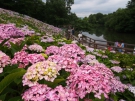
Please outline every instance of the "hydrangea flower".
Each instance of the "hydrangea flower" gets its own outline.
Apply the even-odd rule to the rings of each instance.
[[[59,52],[59,47],[55,46],[51,46],[47,47],[47,49],[45,51],[45,53],[49,55],[50,54],[52,54],[57,55]]]
[[[37,44],[33,44],[33,45],[28,46],[28,49],[32,51],[41,52],[45,51],[44,50],[43,47]]]
[[[25,28],[20,29],[15,26],[15,24],[0,24],[0,39],[4,40],[5,39],[13,38],[24,37],[25,35],[29,35],[34,33]]]
[[[102,55],[102,59],[103,57],[104,59],[109,57],[106,55]]]
[[[60,69],[65,69],[67,71],[72,72],[79,67],[77,63],[77,60],[71,58],[67,58],[59,55],[53,55],[49,57],[48,60],[53,62],[60,66]]]
[[[44,56],[41,55],[43,54],[35,54],[37,53],[32,54],[28,54],[28,53],[24,51],[19,51],[21,52],[16,52],[14,55],[14,57],[11,62],[11,64],[19,64],[20,69],[21,68],[24,68],[29,65],[29,63],[33,64],[37,62],[44,61],[45,60]]]
[[[124,70],[122,68],[118,66],[113,66],[115,67],[111,67],[112,70],[118,73],[122,72]]]
[[[23,84],[24,85],[28,85],[30,87],[35,85],[38,84],[38,81],[44,79],[44,80],[53,82],[54,80],[57,76],[58,75],[59,75],[58,71],[60,67],[56,64],[53,62],[48,61],[44,61],[42,62],[38,62],[34,64],[28,68],[26,73],[25,73],[23,77],[23,82],[22,80]]]
[[[93,65],[99,63],[97,59],[96,61],[96,57],[93,55],[90,54],[88,55],[83,59],[81,61],[85,64]]]
[[[0,52],[0,73],[4,72],[3,71],[3,68],[7,65],[9,65],[11,61],[10,57],[6,55],[6,54],[1,51]]]
[[[85,57],[85,52],[76,44],[66,44],[61,47],[60,48],[59,55],[66,57],[75,59],[79,61],[83,58]]]
[[[46,94],[47,98],[51,101],[54,101],[55,98],[55,101],[78,101],[78,98],[76,94],[75,90],[69,89],[66,87],[62,87],[61,85],[59,86],[58,86],[54,89],[52,91],[48,92],[47,96]]]
[[[46,101],[47,99],[47,95],[46,97],[47,93],[52,89],[46,85],[38,84],[34,86],[33,86],[27,90],[22,94],[22,99],[25,101]]]
[[[109,61],[113,64],[119,64],[120,62],[116,60],[111,60]]]
[[[20,43],[24,40],[24,36],[23,38],[10,38],[6,43],[5,41],[4,46],[7,46],[9,49],[11,46],[11,44],[9,43],[11,43],[15,44],[20,45]]]
[[[135,96],[135,86],[129,85],[128,86],[128,90],[134,94],[134,98]]]
[[[91,47],[86,46],[86,51],[89,52],[93,52],[94,50],[94,48],[89,48]]]
[[[119,91],[117,92],[123,92],[126,88],[126,86],[120,82],[120,81],[115,78],[112,71],[103,64],[96,64],[92,66],[88,65],[82,65],[68,77],[67,81],[67,85],[70,89],[74,89],[77,93],[80,98],[84,98],[86,94],[93,92],[95,97],[99,98],[99,99],[101,98],[101,94],[104,94],[105,98],[108,98],[108,94],[111,92],[115,93],[115,92]]]
[[[36,84],[38,85],[33,86],[27,90],[22,94],[22,99],[25,101],[78,101],[77,95],[76,95],[75,91],[61,86],[61,85],[56,87],[56,88],[53,89],[49,87],[46,85],[40,84]]]

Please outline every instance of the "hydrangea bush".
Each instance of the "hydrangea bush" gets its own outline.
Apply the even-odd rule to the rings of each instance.
[[[13,24],[2,24],[0,27],[0,62],[0,100],[5,101],[102,101],[111,99],[115,101],[134,101],[135,97],[135,67],[134,63],[135,59],[135,56],[127,54],[122,54],[114,52],[110,52],[106,50],[102,50],[94,49],[90,47],[83,45],[74,43],[70,40],[64,39],[61,35],[61,29],[46,24],[46,30],[40,29],[46,31],[46,33],[40,33],[40,30],[38,33],[28,27],[18,28]],[[21,38],[20,41],[15,39],[17,38]],[[39,22],[34,20],[37,25]],[[9,12],[9,13],[13,16],[15,15]],[[31,18],[26,16],[28,20]],[[2,12],[1,8],[0,12]]]

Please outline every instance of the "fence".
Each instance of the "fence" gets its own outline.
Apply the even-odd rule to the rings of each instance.
[[[117,50],[122,49],[123,52],[126,53],[131,53],[135,52],[134,47],[135,49],[135,44],[132,44],[124,43],[124,48],[116,47],[114,46],[115,42],[109,41],[96,40],[86,36],[82,35],[82,37],[80,39],[77,37],[73,35],[70,35],[70,37],[67,37],[72,40],[76,40],[80,43],[86,45],[95,49],[101,49],[106,50],[110,44],[112,48],[116,51],[119,51]],[[68,34],[67,32],[66,34]]]

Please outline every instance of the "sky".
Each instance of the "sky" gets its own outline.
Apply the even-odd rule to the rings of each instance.
[[[112,13],[118,9],[119,8],[126,8],[127,2],[131,0],[74,0],[74,3],[71,7],[71,12],[74,13],[79,17],[87,17],[91,14],[95,14],[101,12],[99,13],[105,14]]]

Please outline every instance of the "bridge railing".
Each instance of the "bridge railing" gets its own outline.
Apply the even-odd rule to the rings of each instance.
[[[86,36],[82,35],[82,36],[83,37],[79,38],[76,36],[72,35],[71,34],[69,39],[74,40],[76,40],[80,43],[86,45],[95,49],[101,49],[106,50],[109,46],[110,44],[111,46],[113,49],[113,50],[118,51],[119,49],[123,49],[121,50],[125,53],[133,53],[135,50],[134,51],[135,45],[135,44],[132,44],[124,43],[124,48],[116,47],[114,46],[115,42],[109,41],[96,40]]]

